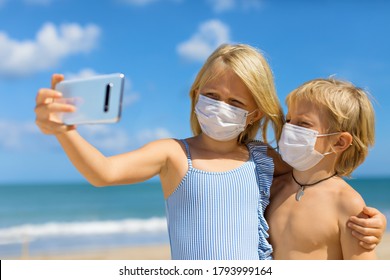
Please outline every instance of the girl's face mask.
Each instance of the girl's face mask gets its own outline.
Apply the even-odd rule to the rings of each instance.
[[[195,112],[197,116],[202,132],[214,140],[223,141],[228,141],[236,138],[246,129],[246,124],[247,116],[253,113],[249,113],[245,110],[237,107],[232,106],[221,101],[218,101],[200,94],[198,101],[195,107]]]
[[[278,144],[279,146],[279,151],[281,155],[283,160],[296,170],[301,171],[305,171],[313,167],[319,163],[326,155],[333,153],[334,152],[330,152],[322,154],[315,150],[315,145],[317,137],[321,137],[338,134],[341,132],[330,133],[328,134],[319,134],[319,132],[314,130],[298,126],[292,124],[286,123],[283,128],[282,132],[281,137]]]

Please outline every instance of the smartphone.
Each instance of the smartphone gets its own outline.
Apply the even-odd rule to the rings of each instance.
[[[71,113],[62,113],[58,115],[60,119],[64,124],[71,125],[87,124],[106,123],[114,123],[120,121],[125,76],[121,73],[114,73],[116,74],[101,75],[83,79],[66,80],[61,82],[56,85],[55,90],[56,90],[62,93],[63,97],[54,101],[57,102],[71,104],[76,107],[76,111]]]

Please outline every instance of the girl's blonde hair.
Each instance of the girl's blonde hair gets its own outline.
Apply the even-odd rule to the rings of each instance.
[[[191,127],[195,136],[201,133],[201,129],[195,113],[195,106],[198,99],[198,90],[203,87],[206,83],[222,74],[226,69],[230,69],[241,78],[251,93],[260,111],[263,115],[261,119],[249,126],[243,131],[238,139],[239,143],[246,143],[254,140],[260,127],[262,130],[262,140],[267,143],[267,130],[269,122],[272,122],[276,140],[279,140],[284,120],[283,112],[275,90],[272,72],[267,62],[261,53],[256,49],[250,46],[242,44],[232,45],[224,44],[217,48],[209,57],[199,72],[190,90],[191,104]],[[223,69],[218,71],[216,69]]]
[[[321,109],[325,109],[325,113],[328,118],[329,125],[327,133],[340,132],[348,132],[353,136],[352,145],[341,154],[336,164],[335,171],[341,176],[349,176],[365,159],[368,153],[368,149],[375,144],[375,119],[373,107],[369,98],[368,93],[349,82],[339,80],[332,78],[328,79],[315,79],[305,83],[290,93],[286,99],[287,106],[294,104],[299,104],[300,101],[305,100],[314,103]]]

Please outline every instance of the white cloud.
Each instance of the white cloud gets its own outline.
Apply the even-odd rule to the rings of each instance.
[[[263,0],[208,0],[208,2],[212,7],[213,11],[217,13],[220,13],[228,11],[239,8],[246,10],[253,9],[257,9],[261,7]]]
[[[39,135],[39,131],[33,122],[26,121],[26,122],[13,121],[9,120],[0,119],[0,131],[3,131],[0,134],[0,149],[10,151],[15,150],[19,151],[30,146],[36,139],[31,138]]]
[[[115,125],[106,125],[100,124],[98,125],[91,125],[79,126],[78,130],[84,137],[100,150],[104,152],[112,153],[116,153],[125,152],[131,146],[132,142],[129,136],[126,131],[120,128]]]
[[[219,45],[230,42],[229,27],[220,21],[218,20],[209,20],[209,21],[202,23],[199,27],[198,31],[188,40],[182,43],[177,46],[177,51],[181,57],[193,61],[204,61]]]
[[[70,73],[65,73],[64,77],[65,77],[66,80],[76,79],[80,79],[92,77],[98,75],[99,75],[96,71],[90,68],[85,68],[76,73],[68,72]]]
[[[208,4],[209,2],[215,12],[223,12],[225,11],[234,9],[236,2],[235,0],[208,0]]]
[[[127,77],[126,76],[125,80],[124,97],[123,95],[122,106],[124,107],[128,107],[139,101],[141,96],[138,92],[133,91],[132,87],[132,83],[130,79]]]
[[[84,27],[77,24],[64,24],[57,27],[51,23],[47,23],[37,32],[35,40],[18,41],[11,38],[4,32],[0,32],[0,75],[9,76],[21,76],[52,68],[69,55],[81,53],[87,53],[96,47],[97,42],[100,35],[100,30],[98,26],[91,24]]]
[[[104,125],[101,124],[97,125],[93,125],[79,126],[78,130],[89,142],[95,146],[100,150],[107,153],[122,153],[140,146],[152,141],[165,138],[172,138],[171,134],[166,128],[147,129],[137,132],[132,132],[130,136],[128,131],[114,125]]]
[[[155,140],[168,138],[172,138],[172,135],[167,129],[163,128],[157,128],[153,130],[151,129],[146,129],[142,131],[141,131],[137,134],[137,138],[138,142],[144,144]]]
[[[114,154],[126,152],[154,140],[166,138],[172,138],[172,134],[165,128],[147,129],[137,132],[131,132],[116,125],[109,125],[100,124],[96,125],[82,125],[78,126],[78,130],[85,139],[105,154]],[[54,137],[50,137],[41,133],[39,129],[33,121],[21,121],[0,119],[0,145],[0,151],[17,152],[45,151],[47,152],[53,149],[59,149],[60,147]]]

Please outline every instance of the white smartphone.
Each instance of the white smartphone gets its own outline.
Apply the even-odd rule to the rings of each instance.
[[[59,117],[64,124],[71,125],[105,123],[112,123],[120,121],[124,83],[124,74],[116,73],[115,74],[101,75],[83,79],[66,80],[61,82],[56,85],[55,89],[63,94],[62,98],[56,100],[56,102],[71,104],[76,107],[76,111],[71,113],[63,113],[59,114]]]

